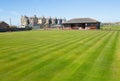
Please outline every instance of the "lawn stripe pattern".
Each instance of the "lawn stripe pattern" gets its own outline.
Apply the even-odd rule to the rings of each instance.
[[[68,31],[64,31],[52,30],[50,31],[31,31],[27,32],[1,33],[0,36],[0,47],[1,45],[0,52],[0,81],[119,81],[120,71],[120,54],[119,50],[120,42],[120,32],[118,31],[88,31],[90,30],[84,31],[73,31],[75,30]]]

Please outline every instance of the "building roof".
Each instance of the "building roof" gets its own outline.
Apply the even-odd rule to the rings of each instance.
[[[0,21],[0,24],[5,23],[3,24],[8,24],[6,22],[2,21]]]
[[[71,19],[63,23],[63,24],[76,23],[95,23],[100,22],[96,20],[91,18],[73,18],[75,19]]]
[[[0,28],[9,28],[9,26],[6,22],[2,21],[0,21]]]

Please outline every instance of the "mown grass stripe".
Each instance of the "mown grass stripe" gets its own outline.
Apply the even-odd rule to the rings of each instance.
[[[46,53],[47,53],[47,52],[46,51]],[[31,58],[31,60],[32,60],[32,59]]]
[[[96,80],[99,81],[110,81],[110,79],[112,76],[111,77],[112,72],[111,74],[112,69],[111,71],[111,65],[114,59],[113,58],[115,53],[113,52],[115,52],[116,42],[118,40],[116,40],[118,36],[118,33],[117,32],[113,32],[115,33],[110,37],[108,42],[107,43],[103,48],[104,48],[100,53],[99,57],[95,59],[95,63],[94,61],[91,69],[91,71],[90,69],[84,78],[83,81],[89,80],[96,81]]]
[[[18,52],[21,52],[26,54],[28,52],[28,53],[34,53],[34,51],[33,50],[38,50],[38,48],[39,48],[39,50],[43,50],[47,48],[53,47],[54,48],[54,46],[56,46],[56,44],[60,44],[60,43],[63,43],[69,41],[70,39],[65,41],[63,41],[59,43],[55,43],[50,45],[48,44],[48,45],[45,45],[45,47],[44,46],[42,47],[43,49],[39,48],[39,46],[37,46],[37,49],[36,49],[35,48],[33,49],[33,48],[31,48],[32,49],[32,51],[30,50],[30,48],[28,48],[30,51],[18,51]],[[19,54],[19,53],[17,53],[17,56],[19,56],[19,55],[24,55],[24,54]],[[12,60],[11,61],[9,59],[8,62],[11,62]],[[6,62],[7,60],[5,60],[5,58],[4,59]],[[15,58],[15,55],[14,55],[14,58]],[[28,56],[28,54],[26,56]],[[11,56],[12,57],[12,55]],[[40,45],[41,46],[41,45]],[[49,45],[49,46],[48,45]],[[35,51],[36,52],[36,51]],[[16,54],[16,53],[15,53]],[[18,54],[19,54],[19,55]],[[29,55],[30,56],[30,55]],[[25,56],[24,56],[25,57]],[[9,57],[10,58],[10,57]],[[7,59],[7,58],[6,58]],[[2,59],[1,59],[2,60]],[[13,60],[14,61],[14,60]]]
[[[93,56],[91,53],[91,49],[92,51],[95,46],[94,45],[98,46],[99,48],[99,46],[102,42],[102,41],[106,41],[105,40],[104,38],[108,38],[108,36],[109,38],[111,34],[110,32],[107,36],[107,37],[106,36],[102,38],[101,39],[103,40],[98,41],[98,43],[96,43],[88,49],[86,49],[86,51],[83,50],[82,54],[83,52],[82,56],[78,56],[78,58],[76,59],[69,65],[59,73],[58,74],[58,75],[54,77],[51,81],[57,81],[55,80],[60,81],[71,81],[69,80],[73,81],[71,80],[76,81],[77,79],[78,78],[74,78],[76,74],[77,75],[81,76],[77,73],[79,69],[79,68],[84,65],[86,65],[84,63],[89,60],[85,60],[91,56]],[[67,78],[62,77],[64,76]],[[69,72],[71,73],[66,73]],[[92,42],[91,44],[93,44]],[[98,44],[99,42],[100,44]]]
[[[12,65],[10,65],[10,63],[5,65],[7,65],[6,68],[4,66],[3,69],[0,69],[0,70],[7,71],[8,73],[7,68],[9,68],[9,69],[13,69],[14,66],[17,67],[17,65],[19,65],[19,64],[24,64],[30,61],[33,60],[33,57],[35,59],[39,58],[41,56],[42,57],[42,56],[48,55],[49,53],[47,53],[56,50],[56,49],[63,47],[63,46],[68,44],[68,45],[74,41],[67,42],[66,44],[63,43],[66,42],[67,40],[64,41],[64,42],[62,42],[63,44],[60,45],[60,46],[58,46],[58,48],[57,47],[55,49],[52,48],[50,48],[45,51],[44,51],[42,53],[40,52],[40,54],[35,54],[35,52],[39,51],[37,49],[34,49],[35,51],[32,50],[33,52],[29,51],[30,53],[32,53],[31,55],[28,56],[28,58],[25,57],[25,58],[23,58],[23,61],[21,59],[17,62],[17,61],[14,61],[15,63],[11,63]],[[10,66],[12,67],[10,68]],[[5,70],[3,70],[4,68]],[[56,46],[56,45],[53,45]],[[69,39],[70,40],[70,39]],[[76,41],[76,40],[75,40]],[[39,49],[39,48],[38,48]],[[34,55],[33,55],[34,54]],[[9,67],[8,67],[9,66]],[[2,68],[2,67],[1,67]],[[2,71],[1,72],[2,72]]]
[[[22,43],[23,45],[18,46],[25,49],[25,47],[24,45],[29,45],[34,47],[35,46],[39,44],[42,44],[43,43],[47,45],[47,44],[54,43],[54,41],[48,40],[44,39],[46,40],[40,41],[36,42],[38,43],[34,42],[36,43],[31,42],[31,44],[29,43],[24,44],[24,42]],[[7,51],[5,52],[9,51],[8,52],[12,51],[10,50],[14,48],[11,47],[10,47],[6,49],[1,49],[0,47],[1,51]],[[18,50],[21,50],[19,47]],[[16,46],[13,47],[16,48]],[[66,39],[65,37],[64,39]],[[62,41],[61,39],[60,41]],[[27,42],[27,41],[26,40],[26,42]],[[8,43],[7,42],[7,44],[8,44]],[[44,46],[44,45],[43,44],[43,46]],[[14,50],[15,50],[16,49],[14,49]],[[22,50],[23,50],[23,49],[22,48]]]
[[[52,73],[48,72],[51,71],[51,69],[53,69],[54,68],[54,66],[50,66],[53,65],[54,63],[58,63],[61,66],[61,60],[64,60],[65,63],[66,63],[66,60],[68,60],[69,62],[67,63],[67,65],[72,62],[72,61],[75,60],[75,58],[77,58],[77,55],[76,56],[73,54],[72,55],[67,54],[67,56],[64,57],[61,57],[60,59],[58,59],[53,62],[50,63],[51,63],[43,68],[51,68],[51,69],[48,69],[48,71],[47,71],[48,73],[46,73],[47,75],[46,76],[47,78],[49,78],[49,79],[53,77],[51,75],[53,75],[54,76],[54,74],[56,74],[56,71],[60,71],[61,70],[56,68],[57,70]],[[38,71],[36,71],[37,73],[33,73],[33,74],[36,74],[36,76],[34,78],[32,78],[33,81],[36,78],[36,76],[39,76],[37,77],[38,78],[38,77],[41,77],[41,81],[46,79],[45,78],[42,78],[42,75],[41,75],[42,73],[39,73],[40,69],[38,69]],[[41,69],[43,73],[42,67]],[[76,50],[79,50],[76,48]],[[31,74],[31,76],[34,76]],[[64,68],[63,66],[62,68]],[[38,72],[39,74],[37,74]],[[68,56],[69,56],[69,59]],[[70,56],[72,56],[70,57]],[[73,57],[75,57],[73,58]],[[74,49],[73,49],[74,50]],[[67,59],[66,59],[67,58]],[[59,67],[58,67],[59,68]],[[45,72],[44,73],[45,73]],[[44,76],[45,76],[45,75]],[[30,76],[29,76],[30,77]],[[28,79],[28,78],[27,78]],[[30,80],[31,80],[31,79]]]
[[[43,42],[45,41],[41,42],[45,44],[43,45],[39,45],[42,46],[42,47],[50,44],[51,43],[52,44],[53,43],[57,45],[59,45],[60,42],[56,43],[58,42],[54,43],[54,41],[50,42],[48,40],[48,43],[44,42],[46,43]],[[38,43],[36,43],[38,44],[33,44],[32,47],[37,47],[35,46],[42,43]],[[24,48],[24,49],[19,49],[18,47],[18,50],[25,50],[25,49],[24,47],[21,48]],[[67,39],[65,38],[61,40],[59,41],[64,42],[62,40]],[[27,50],[30,48],[26,48],[26,49]],[[50,47],[52,47],[51,45]],[[6,51],[8,51],[7,49]],[[3,53],[2,55],[4,55]],[[72,38],[72,37],[71,36],[71,38]],[[49,47],[48,46],[48,48],[49,48]],[[10,50],[11,52],[11,49]],[[19,52],[20,51],[18,51],[18,52]],[[12,53],[13,53],[13,52],[12,51]]]
[[[5,52],[5,53],[0,54],[0,55],[5,55],[6,54],[9,55],[9,53],[11,53],[12,52],[12,55],[13,53],[11,49],[13,49],[13,51],[15,50],[17,50],[17,51],[14,52],[22,52],[22,50],[24,51],[24,50],[28,50],[29,48],[28,47],[24,47],[24,43],[23,43],[23,46],[19,46],[20,48],[16,48],[16,46],[14,47],[14,49],[10,47],[10,48],[7,48],[7,50],[6,49],[3,49],[3,52]],[[50,45],[50,43],[52,44],[53,43],[55,42],[50,40],[50,41],[47,42],[46,41],[42,41],[42,42],[36,44],[36,43],[34,43],[31,45],[31,49],[32,47],[36,47],[36,45],[41,44],[43,43],[43,45],[39,45],[43,47],[43,46]],[[62,40],[68,39],[67,38],[64,38],[64,39],[58,40],[62,42]],[[58,46],[60,42],[58,42]],[[83,36],[84,34],[80,35]],[[72,36],[69,39],[72,38]],[[24,49],[21,49],[21,48],[24,48]],[[27,45],[29,45],[29,43]],[[2,52],[2,50],[0,52]],[[49,46],[52,47],[52,46]],[[20,50],[18,51],[18,50]],[[5,51],[7,51],[5,52]],[[29,46],[30,47],[30,46]],[[48,48],[49,48],[49,47]],[[11,49],[10,48],[11,48]],[[34,49],[34,48],[33,48]],[[7,52],[7,53],[6,53]],[[11,55],[10,56],[11,56]]]
[[[111,76],[109,81],[120,81],[120,48],[119,50],[120,46],[120,32],[118,32],[118,38],[116,40],[116,45],[117,43],[116,47],[114,59],[112,65],[111,69],[112,73],[111,72],[112,78]]]
[[[116,60],[114,56],[114,55],[109,56],[109,54],[104,54],[100,53],[106,50],[107,51],[112,48],[106,47],[112,45],[114,46],[112,47],[116,47],[116,45],[113,45],[113,43],[117,42],[119,43],[115,37],[117,37],[117,34],[113,32],[113,36],[111,31],[33,31],[29,32],[25,32],[13,33],[7,37],[8,33],[3,36],[0,35],[0,39],[1,37],[2,39],[3,44],[0,44],[1,45],[5,45],[0,49],[3,53],[0,53],[0,57],[3,59],[0,59],[0,70],[1,74],[0,77],[0,81],[7,81],[5,80],[12,81],[27,81],[25,80],[32,81],[76,81],[74,80],[83,81],[89,81],[94,79],[97,78],[101,78],[96,76],[101,76],[99,74],[93,77],[91,73],[92,69],[93,70],[96,65],[96,60],[101,57],[103,56],[105,58],[100,58],[105,60],[101,60],[101,63],[107,64],[108,60],[113,59],[108,63],[109,73],[105,72],[105,78],[103,77],[99,80],[108,81],[109,76],[112,80],[116,80],[119,76],[119,72],[115,72],[118,74],[114,74],[115,69],[117,66],[117,71],[119,71],[119,66],[115,65],[120,63],[119,62],[119,58],[118,56]],[[16,40],[14,40],[7,42],[7,39],[11,38],[12,34],[13,35],[13,39],[18,38],[16,42]],[[118,45],[117,46],[116,55],[117,57],[119,54]],[[111,43],[104,44],[108,39],[106,38],[111,38],[109,39]],[[16,50],[23,47],[29,47],[27,48],[20,49],[18,52],[14,50]],[[8,46],[7,48],[7,44],[11,45],[15,45],[16,46]],[[100,46],[100,50],[91,50],[94,49],[98,49]],[[24,42],[24,44],[22,47],[22,42]],[[112,37],[109,37],[111,33]],[[44,51],[45,48],[48,51]],[[116,53],[113,50],[112,53]],[[99,53],[95,55],[93,53]],[[114,63],[109,65],[109,63],[113,63],[112,62]],[[34,43],[32,45],[32,42],[36,42]],[[13,49],[9,48],[13,47]],[[102,48],[106,48],[105,50]],[[23,34],[23,37],[19,37],[22,36]],[[112,49],[115,50],[116,48]],[[101,68],[99,69],[102,69],[102,65]],[[6,52],[9,51],[9,53]],[[91,74],[91,76],[88,75]],[[36,38],[39,37],[41,38]],[[11,49],[12,51],[9,50]],[[25,51],[23,50],[26,49]],[[83,68],[86,67],[88,68]]]
[[[49,47],[43,48],[43,49],[49,48]],[[60,43],[57,43],[59,45]],[[50,47],[52,47],[51,44]],[[21,52],[21,51],[18,51],[18,52]],[[47,46],[46,44],[45,46]],[[43,45],[42,47],[44,47]],[[53,44],[52,44],[54,46]],[[63,43],[63,42],[62,42]],[[48,45],[49,45],[49,44]],[[40,45],[41,46],[41,45]],[[34,46],[33,46],[34,47]],[[33,48],[32,48],[33,49]],[[22,51],[23,52],[23,51]],[[18,53],[17,53],[18,54]],[[11,56],[11,55],[10,55]],[[5,58],[4,59],[5,59]]]

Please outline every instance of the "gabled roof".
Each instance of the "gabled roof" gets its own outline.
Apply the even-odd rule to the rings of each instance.
[[[9,28],[9,26],[6,22],[2,21],[0,23],[0,28]]]
[[[0,25],[2,23],[8,24],[6,22],[2,21],[0,21]]]
[[[91,18],[73,18],[75,19],[71,19],[66,22],[62,23],[64,24],[75,23],[95,23],[100,22],[96,20]]]

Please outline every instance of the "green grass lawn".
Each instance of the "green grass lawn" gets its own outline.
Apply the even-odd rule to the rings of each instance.
[[[88,30],[90,31],[86,31],[62,30],[41,30],[37,31],[16,32],[14,32],[0,33],[0,81],[120,81],[120,32],[118,31],[101,31],[93,30],[95,31]]]
[[[104,25],[106,26],[101,26],[101,29],[104,30],[119,30],[120,32],[120,25]]]

